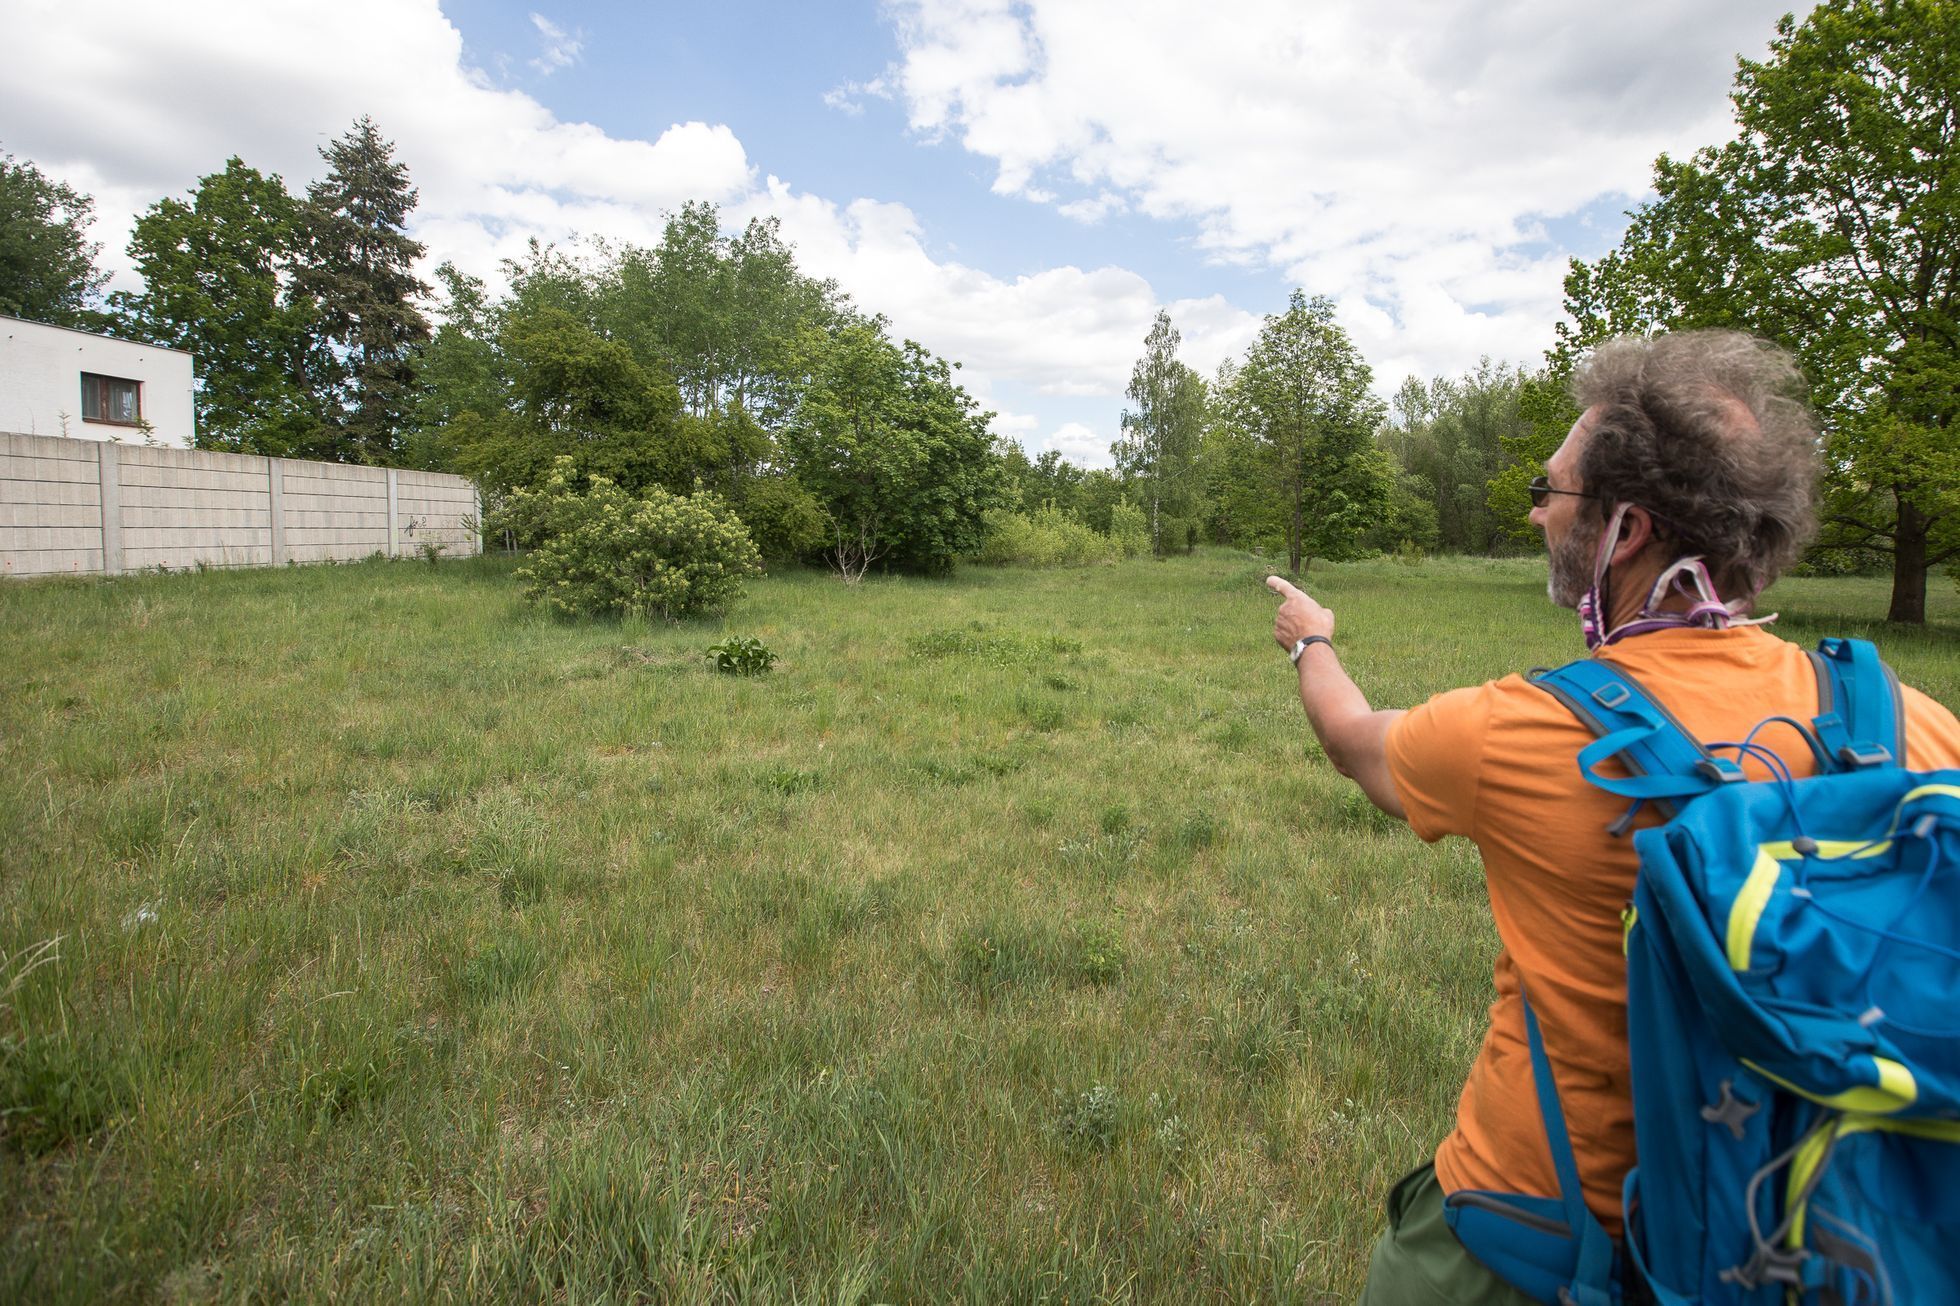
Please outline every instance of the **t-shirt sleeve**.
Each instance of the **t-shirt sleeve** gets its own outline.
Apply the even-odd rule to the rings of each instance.
[[[1473,836],[1481,756],[1491,709],[1491,685],[1448,691],[1405,713],[1390,726],[1386,747],[1389,770],[1411,828],[1419,837],[1432,842],[1449,835]]]
[[[1906,685],[1902,690],[1906,719],[1904,765],[1913,769],[1924,770],[1960,767],[1960,724],[1952,713],[1936,700]]]

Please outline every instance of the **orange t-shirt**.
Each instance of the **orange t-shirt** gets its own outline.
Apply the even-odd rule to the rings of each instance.
[[[1521,977],[1541,1026],[1589,1206],[1617,1234],[1621,1207],[1620,1181],[1635,1161],[1626,1031],[1621,911],[1631,897],[1637,863],[1630,836],[1614,839],[1606,830],[1628,804],[1582,780],[1574,759],[1593,733],[1549,692],[1516,676],[1439,695],[1395,721],[1387,738],[1387,761],[1412,829],[1426,841],[1461,834],[1479,845],[1500,943],[1489,1030],[1460,1097],[1456,1126],[1437,1151],[1435,1173],[1445,1193],[1469,1188],[1556,1196],[1558,1186],[1537,1101],[1519,997]],[[1817,713],[1816,679],[1802,648],[1751,626],[1721,631],[1676,628],[1632,637],[1597,654],[1631,673],[1703,742],[1740,741],[1762,718],[1780,713],[1806,720]],[[1960,722],[1935,700],[1905,688],[1905,764],[1920,770],[1960,766]],[[1799,776],[1815,771],[1811,752],[1787,729],[1771,726],[1757,740],[1776,750]],[[1743,763],[1753,779],[1768,778],[1760,763]],[[1656,824],[1663,818],[1649,807],[1638,824]]]

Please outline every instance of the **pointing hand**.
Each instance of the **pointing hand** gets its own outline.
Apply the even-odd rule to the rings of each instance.
[[[1273,575],[1266,579],[1266,586],[1283,600],[1275,616],[1274,637],[1280,647],[1290,652],[1300,638],[1310,635],[1320,635],[1331,639],[1334,631],[1334,613],[1281,576]]]

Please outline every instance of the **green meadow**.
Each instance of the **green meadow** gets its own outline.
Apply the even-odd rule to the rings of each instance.
[[[524,606],[504,557],[0,586],[0,1298],[25,1301],[384,1300],[718,1301],[1343,1300],[1357,1290],[1388,1185],[1435,1146],[1482,1032],[1495,941],[1473,848],[1425,844],[1378,814],[1317,753],[1271,630],[1264,560],[1219,552],[1059,572],[968,568],[945,580],[770,576],[722,618],[688,623],[560,623]],[[1342,653],[1379,706],[1574,655],[1577,623],[1544,602],[1542,561],[1381,561],[1314,568],[1305,583],[1338,612]],[[1884,628],[1885,581],[1790,580],[1770,595],[1791,638],[1872,633],[1908,681],[1960,704],[1960,594],[1939,578],[1927,631]],[[781,659],[766,676],[717,675],[704,650],[729,635],[758,635]]]

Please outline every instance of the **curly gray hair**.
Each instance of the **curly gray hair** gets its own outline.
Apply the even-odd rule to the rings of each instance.
[[[1806,384],[1793,357],[1775,346],[1737,331],[1701,330],[1648,338],[1622,337],[1601,344],[1573,376],[1572,395],[1594,418],[1576,473],[1605,513],[1621,502],[1643,507],[1656,517],[1656,531],[1676,556],[1700,555],[1727,596],[1752,599],[1795,559],[1814,532],[1819,429],[1803,399]]]

